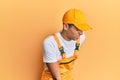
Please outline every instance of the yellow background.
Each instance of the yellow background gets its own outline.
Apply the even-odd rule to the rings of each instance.
[[[79,57],[80,58],[76,61],[74,70],[73,74],[75,78],[75,80],[120,80],[120,0],[1,0],[0,3],[0,80],[40,80],[41,72],[43,70],[42,55],[43,52],[42,47],[42,43],[44,38],[50,34],[58,31],[62,29],[62,24],[61,19],[65,11],[71,8],[77,8],[83,11],[84,14],[88,23],[93,27],[93,30],[92,30],[85,32],[86,34],[86,40],[82,46],[80,50],[81,50]]]

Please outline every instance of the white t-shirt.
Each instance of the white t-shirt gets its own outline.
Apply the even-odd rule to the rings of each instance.
[[[43,60],[45,63],[49,63],[56,62],[61,59],[61,54],[58,48],[58,46],[53,36],[52,35],[48,37],[44,40],[43,45],[44,52],[43,56]],[[57,38],[58,37],[60,42],[64,49],[65,54],[66,52],[66,57],[68,57],[73,56],[76,42],[77,41],[73,40],[68,41],[66,40],[61,36],[60,32],[55,33],[57,34]],[[82,34],[80,37],[80,46],[81,46],[85,39],[85,34]]]

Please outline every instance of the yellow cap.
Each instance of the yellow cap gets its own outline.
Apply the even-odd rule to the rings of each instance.
[[[86,24],[85,18],[83,14],[80,10],[76,9],[71,9],[67,11],[64,15],[62,21],[63,19],[63,23],[69,24],[73,24],[79,29],[84,31],[92,29],[87,23]]]

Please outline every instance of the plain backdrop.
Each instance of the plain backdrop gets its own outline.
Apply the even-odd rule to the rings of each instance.
[[[45,37],[49,35],[62,29],[62,17],[65,11],[72,8],[76,8],[81,10],[84,14],[86,18],[87,23],[89,23],[93,29],[85,32],[86,36],[86,39],[84,43],[81,47],[79,57],[75,64],[74,68],[73,73],[75,80],[120,80],[120,0],[1,0],[0,3],[0,80],[40,80],[42,69],[43,71],[43,65],[42,58],[43,54],[42,43]]]

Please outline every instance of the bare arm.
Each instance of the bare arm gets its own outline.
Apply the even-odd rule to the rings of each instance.
[[[63,80],[61,78],[59,66],[57,62],[53,62],[55,63],[46,63],[53,77],[54,78],[56,79],[54,80]]]

